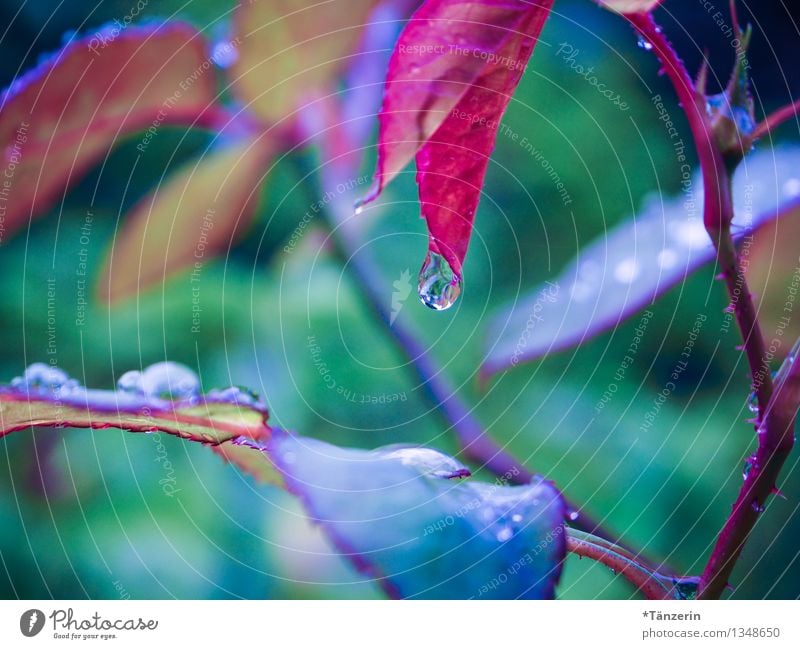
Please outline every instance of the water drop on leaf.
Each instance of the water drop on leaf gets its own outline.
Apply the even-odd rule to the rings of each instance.
[[[196,374],[186,366],[172,362],[161,362],[148,367],[142,372],[140,380],[140,389],[145,395],[158,398],[175,399],[190,398],[200,393],[200,383]]]
[[[423,304],[434,310],[444,310],[450,308],[460,295],[462,288],[462,278],[454,272],[444,257],[434,252],[429,252],[419,274],[418,295]]]

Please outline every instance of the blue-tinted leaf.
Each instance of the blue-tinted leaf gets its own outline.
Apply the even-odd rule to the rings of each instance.
[[[408,598],[553,598],[565,553],[564,506],[560,495],[550,483],[539,479],[527,486],[516,487],[459,480],[466,470],[451,458],[429,449],[390,447],[369,451],[339,448],[317,440],[298,438],[275,432],[269,444],[269,455],[282,473],[288,489],[299,496],[312,517],[322,525],[331,539],[365,572],[378,579],[391,595]]]
[[[637,216],[611,229],[589,245],[555,278],[514,302],[491,320],[487,341],[488,351],[480,373],[485,378],[510,367],[579,345],[614,327],[652,303],[667,291],[714,258],[713,247],[702,223],[702,182],[696,177],[691,184],[693,190],[669,201],[651,200]],[[800,203],[800,149],[778,149],[754,154],[741,164],[734,181],[734,233],[739,240],[757,228],[797,208]]]

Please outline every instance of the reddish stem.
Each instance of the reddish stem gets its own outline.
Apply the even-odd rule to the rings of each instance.
[[[567,551],[581,557],[585,557],[601,563],[630,582],[647,600],[657,600],[670,599],[669,594],[662,583],[655,579],[653,574],[622,555],[612,551],[605,547],[568,534],[567,539]]]
[[[770,133],[784,122],[793,117],[797,118],[800,113],[800,99],[793,103],[777,110],[765,117],[763,121],[756,126],[750,137],[751,141],[757,140]]]
[[[751,469],[716,543],[700,581],[698,598],[718,599],[726,587],[733,568],[765,502],[773,490],[782,467],[793,445],[794,410],[790,417],[787,413],[792,409],[786,406],[787,396],[782,395],[777,404],[773,398],[773,385],[757,314],[730,232],[733,210],[730,172],[716,143],[705,109],[705,99],[697,90],[683,64],[650,14],[628,16],[629,20],[644,38],[651,43],[673,85],[687,117],[698,154],[704,186],[704,223],[717,251],[717,259],[726,283],[743,341],[753,384],[761,413],[757,423],[758,446]],[[766,132],[795,112],[793,107],[780,110],[777,115],[767,119],[759,132]]]

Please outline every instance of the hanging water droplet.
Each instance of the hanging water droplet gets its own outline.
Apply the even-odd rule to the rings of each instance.
[[[513,532],[511,528],[507,526],[505,526],[499,530],[496,537],[499,542],[505,542],[511,539],[513,535]]]
[[[575,510],[569,512],[568,517],[570,521],[576,521],[579,517],[579,512]]]
[[[751,506],[752,510],[759,514],[764,512],[765,511],[765,507],[757,502],[758,501],[753,501],[753,502]]]
[[[195,396],[200,392],[200,383],[196,374],[189,368],[178,363],[168,361],[155,364],[148,367],[141,373],[140,382],[140,389],[146,396],[169,399],[183,399]]]
[[[651,42],[640,36],[637,41],[637,45],[641,48],[647,51],[653,50],[653,46]]]
[[[418,295],[423,304],[434,310],[444,310],[450,308],[460,295],[462,288],[462,278],[454,272],[444,257],[434,252],[429,252],[421,269],[419,275]]]
[[[363,213],[366,201],[361,198],[354,200],[353,208],[354,210],[354,215],[357,216]]]

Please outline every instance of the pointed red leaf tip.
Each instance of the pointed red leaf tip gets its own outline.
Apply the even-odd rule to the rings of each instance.
[[[442,256],[459,279],[488,162],[502,115],[521,77],[554,0],[484,0],[480,2],[460,0],[427,0],[410,19],[400,36],[390,61],[379,120],[378,161],[373,188],[363,202],[373,201],[416,155],[422,212],[430,231],[429,251]]]
[[[612,10],[622,14],[645,13],[653,10],[660,4],[662,0],[596,0],[599,4]]]

